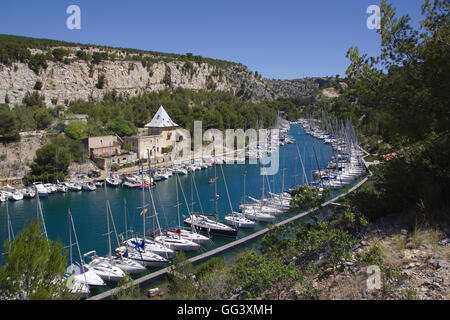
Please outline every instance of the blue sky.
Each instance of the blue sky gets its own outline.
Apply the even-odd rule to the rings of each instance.
[[[339,74],[343,76],[348,65],[345,55],[350,46],[358,46],[361,52],[376,56],[380,48],[380,36],[373,30],[369,30],[365,24],[369,16],[366,12],[368,5],[378,5],[380,0],[225,0],[135,0],[129,1],[105,0],[69,0],[35,1],[14,0],[2,4],[0,14],[0,33],[94,44],[183,54],[190,52],[196,55],[239,62],[268,78],[288,79]],[[420,8],[421,0],[392,0],[399,13],[408,13],[415,24],[421,19]],[[66,12],[67,7],[74,4],[81,8],[81,30],[68,30],[65,22],[69,16]]]

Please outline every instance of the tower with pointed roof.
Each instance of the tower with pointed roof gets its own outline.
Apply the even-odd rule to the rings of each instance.
[[[152,159],[156,159],[157,162],[162,161],[161,159],[165,159],[166,162],[170,156],[169,151],[171,146],[173,146],[172,136],[179,127],[170,117],[164,108],[161,105],[160,107],[150,122],[143,126],[147,129],[146,134],[130,137],[123,138],[132,145],[133,149],[138,155],[139,158],[143,159],[147,159],[149,149]]]

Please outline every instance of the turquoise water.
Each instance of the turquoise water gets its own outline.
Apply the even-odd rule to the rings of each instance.
[[[71,210],[78,238],[81,253],[95,249],[99,255],[106,255],[108,251],[107,238],[105,197],[103,187],[91,192],[85,191],[54,194],[40,200],[49,238],[59,240],[68,245],[69,241],[68,224],[68,210]],[[127,228],[142,232],[142,218],[139,214],[142,203],[142,191],[138,189],[116,188],[108,188],[107,192],[117,232],[121,233],[125,230],[124,199],[127,203]],[[236,211],[243,198],[243,173],[246,172],[246,194],[255,198],[261,198],[261,187],[260,164],[222,164],[233,208]],[[302,156],[305,144],[305,170],[310,180],[311,170],[317,170],[317,162],[320,161],[320,167],[324,168],[333,154],[331,146],[304,133],[300,126],[292,125],[289,134],[296,139],[298,148]],[[152,189],[160,225],[164,229],[179,225],[176,206],[175,175],[167,180],[157,182],[156,187]],[[15,235],[36,216],[36,203],[34,199],[25,199],[17,202],[8,202],[10,215]],[[195,172],[195,180],[204,213],[214,213],[214,184],[209,184],[208,180],[214,176],[214,167]],[[302,170],[299,159],[295,170],[295,158],[296,148],[294,143],[285,145],[285,189],[294,186],[294,175],[297,170],[297,184],[302,183]],[[217,187],[220,197],[218,201],[219,220],[223,222],[223,217],[230,212],[230,208],[220,167],[217,165]],[[275,190],[273,190],[273,176],[267,176],[265,180],[265,191],[281,192],[282,170],[275,177]],[[189,257],[220,246],[235,239],[215,237],[210,243],[204,246],[200,252],[188,253]],[[7,240],[6,214],[5,203],[0,208],[0,241]],[[191,198],[190,176],[179,176],[188,204]],[[237,238],[242,238],[253,232],[265,228],[267,224],[261,223],[254,229],[240,229]],[[180,211],[182,215],[189,215],[179,187]],[[147,231],[152,229],[154,220],[148,215],[146,222]],[[283,163],[283,146],[280,146],[279,158],[281,170]],[[200,211],[197,196],[194,189],[195,211]],[[117,246],[116,237],[112,233],[113,249]],[[151,201],[147,190],[145,196],[146,202]],[[281,220],[291,215],[286,214],[276,219]],[[313,141],[317,159],[314,155],[311,143]],[[74,250],[74,259],[78,260],[78,256]]]

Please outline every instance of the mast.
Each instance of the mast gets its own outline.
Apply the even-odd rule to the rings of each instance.
[[[41,217],[42,221],[44,232],[45,237],[48,239],[48,236],[46,228],[45,222],[40,204],[39,198],[39,194],[36,186],[35,187],[36,208],[37,220],[38,222]]]
[[[108,257],[111,262],[111,257],[112,256],[111,251],[111,243],[110,230],[109,219],[108,208],[107,189],[106,185],[106,181],[105,179],[104,186],[105,192],[104,192],[106,208],[107,227],[108,241]]]
[[[284,192],[284,187],[285,171],[285,145],[283,145],[283,162],[282,181],[282,185],[281,196]]]
[[[127,207],[126,207],[127,205],[126,198],[124,198],[124,215],[125,231],[125,239],[128,240],[127,231]]]
[[[243,174],[244,180],[244,192],[243,196],[244,196],[243,200],[244,206],[246,203],[246,172],[245,170]]]
[[[72,246],[72,232],[70,226],[71,228],[71,220],[70,209],[68,209],[69,228],[69,249],[70,263],[71,265],[73,261]]]
[[[159,220],[157,216],[156,208],[155,205],[151,188],[151,185],[148,186],[150,187],[148,188],[150,196],[152,208],[154,214],[154,218],[152,214],[152,216],[153,230],[155,230],[155,225],[154,223],[156,218],[156,221],[158,229],[162,229],[160,227]],[[148,149],[148,153],[149,169],[150,167],[150,152]],[[151,172],[149,172],[150,176],[150,184],[151,184],[152,177],[151,176]],[[162,233],[161,230],[160,232]],[[151,232],[153,233],[153,231]]]
[[[178,173],[176,173],[176,178],[175,182],[176,190],[176,205],[177,209],[178,223],[179,228],[181,228],[180,212],[179,207],[179,203],[178,186]]]
[[[8,206],[8,202],[6,202],[6,216],[7,220],[8,236],[8,241],[11,242],[10,222],[9,213]]]
[[[190,181],[191,199],[191,212],[194,212],[194,197],[193,182],[193,178],[194,170],[193,167],[191,173],[190,177]],[[192,167],[194,163],[194,155],[192,151]]]
[[[297,153],[294,153],[294,189],[297,185]],[[295,147],[297,150],[297,142],[295,139],[294,145],[295,143]]]
[[[215,208],[216,222],[218,218],[218,210],[217,187],[217,183],[216,166],[216,159],[215,154],[216,156],[216,151],[214,147],[214,194]]]
[[[141,170],[142,188],[142,208],[143,226],[143,248],[145,251],[145,242],[146,238],[145,227],[145,213],[144,215],[145,207],[145,192],[144,187],[145,183],[143,173],[143,164],[141,160]]]

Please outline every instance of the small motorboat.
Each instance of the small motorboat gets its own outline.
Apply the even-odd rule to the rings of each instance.
[[[22,193],[25,198],[34,198],[35,196],[35,190],[32,188],[25,188],[21,190]]]
[[[47,188],[40,182],[35,182],[33,184],[37,192],[39,197],[48,197],[48,193],[49,195]]]
[[[55,185],[48,183],[43,185],[45,186],[43,187],[47,188],[48,193],[51,194],[56,193],[57,191],[57,187],[56,189]]]
[[[56,187],[57,191],[63,193],[67,193],[68,191],[68,187],[63,184],[57,184]]]
[[[11,192],[7,192],[9,201],[10,200],[15,201],[23,200],[24,196],[22,193],[17,190],[15,190]]]
[[[82,185],[82,189],[86,191],[94,191],[96,190],[96,186],[95,185],[93,182],[84,182]]]
[[[120,186],[121,182],[117,177],[111,176],[105,179],[107,184],[112,187],[116,187]]]

